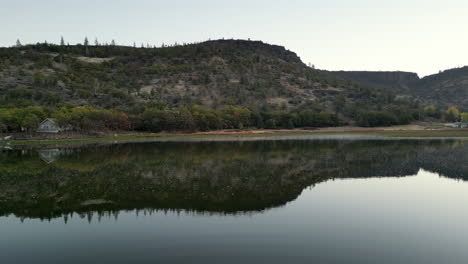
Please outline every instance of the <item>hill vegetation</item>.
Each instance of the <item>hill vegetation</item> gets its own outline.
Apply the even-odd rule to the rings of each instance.
[[[76,130],[129,129],[151,131],[174,130],[208,130],[226,128],[280,128],[331,126],[346,124],[355,124],[366,126],[405,124],[415,120],[441,117],[447,106],[439,102],[428,112],[426,108],[432,101],[428,98],[409,92],[413,87],[409,85],[420,78],[410,73],[401,78],[397,74],[388,74],[369,79],[357,73],[338,73],[315,69],[304,64],[296,54],[281,47],[257,41],[231,40],[217,40],[200,43],[155,47],[130,47],[96,43],[92,46],[87,39],[81,45],[66,45],[62,39],[60,45],[44,43],[6,48],[0,48],[0,130],[5,131],[32,131],[44,117],[56,117],[62,125],[72,125]],[[415,91],[422,91],[427,86],[420,84]],[[434,77],[426,82],[442,81]]]

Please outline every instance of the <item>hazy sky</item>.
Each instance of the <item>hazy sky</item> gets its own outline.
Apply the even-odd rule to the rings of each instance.
[[[18,37],[24,44],[47,41],[58,43],[62,34],[69,44],[81,43],[86,35],[92,42],[96,36],[101,42],[115,39],[118,44],[147,43],[154,45],[165,43],[202,41],[207,39],[230,38],[260,40],[273,44],[282,45],[298,54],[304,62],[315,64],[317,68],[333,70],[394,70],[413,71],[423,75],[435,73],[440,70],[468,64],[468,0],[384,0],[288,0],[237,0],[233,1],[213,0],[73,0],[0,0],[0,46],[12,46]]]

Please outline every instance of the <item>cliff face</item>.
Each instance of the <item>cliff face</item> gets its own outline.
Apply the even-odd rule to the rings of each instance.
[[[391,89],[400,92],[409,92],[412,85],[420,80],[419,76],[415,73],[398,71],[394,72],[387,72],[383,71],[379,72],[365,71],[339,71],[334,73],[344,78],[353,80],[361,83],[367,86],[375,86],[383,88]]]
[[[267,44],[261,41],[237,40],[215,40],[203,43],[206,45],[211,45],[216,48],[222,48],[227,46],[233,49],[238,49],[249,50],[261,54],[278,58],[286,62],[295,64],[299,66],[305,66],[305,65],[297,54],[289,50],[282,46]]]
[[[464,67],[449,70],[421,78],[415,73],[403,72],[377,72],[355,71],[345,71],[333,72],[339,76],[357,82],[366,87],[373,88],[380,88],[389,90],[401,96],[411,96],[426,104],[440,105],[441,107],[456,106],[463,109],[468,109],[468,67]]]

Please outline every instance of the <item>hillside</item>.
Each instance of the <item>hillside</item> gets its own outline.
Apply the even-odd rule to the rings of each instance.
[[[8,109],[35,106],[48,107],[39,114],[37,109],[0,113],[1,129],[8,131],[28,127],[32,129],[39,120],[46,116],[57,116],[62,124],[77,127],[126,127],[154,131],[191,128],[195,129],[238,128],[249,126],[273,128],[280,127],[325,126],[356,123],[365,126],[404,124],[421,117],[422,108],[430,99],[420,95],[423,85],[413,91],[413,82],[420,83],[417,74],[399,72],[393,73],[333,72],[314,69],[305,65],[296,54],[282,47],[257,41],[235,40],[216,40],[199,43],[169,46],[140,48],[111,45],[56,45],[47,43],[0,49],[0,108]],[[105,109],[113,109],[129,115],[129,121],[115,126],[115,119],[126,120],[122,115],[99,111]],[[101,117],[106,116],[111,124],[98,124]],[[80,112],[78,120],[71,121],[74,111]],[[93,107],[72,109],[69,105]]]
[[[13,48],[0,49],[1,62],[0,69],[0,85],[3,96],[2,105],[27,105],[31,104],[50,105],[69,103],[80,105],[88,104],[106,108],[130,106],[151,101],[158,101],[170,106],[177,106],[185,104],[198,104],[213,108],[228,104],[240,106],[277,106],[293,108],[310,101],[322,104],[328,108],[333,108],[332,100],[338,95],[342,95],[352,101],[359,100],[372,100],[372,95],[340,77],[328,72],[315,70],[306,66],[296,54],[281,47],[254,41],[228,40],[218,40],[197,44],[159,48],[137,48],[114,46],[63,46],[43,44]]]
[[[442,108],[446,108],[450,106],[455,106],[464,110],[468,109],[468,65],[467,67],[451,69],[432,75],[420,79],[416,73],[402,72],[382,72],[360,71],[342,71],[333,73],[341,77],[358,83],[362,86],[368,88],[376,88],[385,89],[394,93],[400,96],[410,96],[416,98],[426,105],[436,105]]]

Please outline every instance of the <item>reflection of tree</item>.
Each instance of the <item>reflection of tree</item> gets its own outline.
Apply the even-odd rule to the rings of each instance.
[[[244,213],[280,206],[297,198],[304,188],[335,178],[360,178],[384,176],[402,176],[416,174],[420,167],[454,178],[467,177],[468,165],[466,153],[468,149],[456,141],[261,141],[260,142],[176,143],[127,144],[79,148],[65,155],[59,155],[54,163],[45,166],[35,151],[16,151],[0,152],[0,215],[13,213],[19,216],[49,218],[74,213],[91,220],[94,211],[98,217],[113,215],[116,217],[120,210],[139,210],[143,213],[150,213],[156,210],[185,210],[209,213]]]

